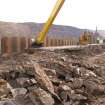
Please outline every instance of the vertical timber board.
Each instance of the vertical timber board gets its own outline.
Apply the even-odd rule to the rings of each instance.
[[[26,46],[26,42],[25,37],[21,37],[20,40],[20,50],[23,51],[25,50]]]
[[[44,46],[47,47],[48,45],[48,35],[45,40]]]
[[[53,38],[53,46],[55,46],[55,38]]]
[[[21,47],[20,42],[21,38],[19,37],[17,37],[17,52],[21,52]]]
[[[9,47],[7,47],[8,49],[7,53],[12,53],[12,43],[11,39],[13,38],[9,37],[8,38],[7,46]]]
[[[58,37],[56,40],[56,46],[59,46],[59,42],[60,42]]]
[[[44,42],[44,46],[47,47],[48,45],[48,36],[47,36]]]
[[[0,39],[0,55],[2,51],[1,50],[1,36]]]
[[[52,38],[53,42],[53,46],[55,46],[55,40],[56,39]]]
[[[51,46],[51,38],[49,38],[49,46]]]
[[[63,43],[63,39],[61,40],[62,44],[61,42],[62,46],[65,45]]]
[[[55,46],[57,46],[57,39],[55,37]]]
[[[28,39],[28,48],[30,48],[31,43],[31,39],[29,37]]]
[[[46,43],[46,47],[48,47],[49,39],[47,36]]]
[[[28,49],[28,37],[26,37],[26,49]]]
[[[48,41],[48,46],[51,46],[51,41],[49,36]]]
[[[64,45],[66,45],[66,40],[64,40]]]
[[[58,39],[58,46],[60,46],[60,39]]]
[[[3,54],[5,51],[5,38],[3,36],[1,39],[1,53]]]
[[[2,53],[11,53],[11,38],[9,37],[2,37],[1,42],[1,47]]]
[[[53,46],[53,39],[51,37],[50,42],[51,42],[51,46]]]
[[[11,44],[12,42],[11,48],[13,53],[16,52],[18,52],[18,39],[17,41],[18,37],[11,37]]]

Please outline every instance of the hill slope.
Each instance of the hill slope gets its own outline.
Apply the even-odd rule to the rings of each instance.
[[[25,23],[20,23],[4,22],[0,22],[0,36],[30,36],[37,35],[41,30],[43,26],[43,24],[29,22]],[[51,29],[49,30],[48,35],[58,37],[62,37],[60,36],[65,37],[73,36],[77,37],[85,30],[77,28],[76,27],[66,26],[56,25],[52,25]]]

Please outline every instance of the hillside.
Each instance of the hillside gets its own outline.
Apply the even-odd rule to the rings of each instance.
[[[105,30],[100,30],[98,31],[101,36],[105,37]]]
[[[43,24],[29,22],[25,23],[20,23],[4,22],[0,22],[0,36],[30,36],[37,35],[41,30],[43,26]],[[58,37],[62,37],[60,36],[64,37],[75,36],[77,37],[85,30],[81,29],[75,27],[69,26],[53,25],[49,31],[48,35]]]

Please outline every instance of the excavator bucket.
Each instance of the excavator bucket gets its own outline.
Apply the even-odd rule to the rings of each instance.
[[[44,44],[43,43],[39,43],[35,42],[31,44],[31,48],[39,48],[44,46]]]

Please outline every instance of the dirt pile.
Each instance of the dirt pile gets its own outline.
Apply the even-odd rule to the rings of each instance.
[[[104,73],[105,67],[105,47],[104,45],[100,46],[89,46],[83,50],[78,51],[62,50],[54,51],[36,50],[34,54],[20,53],[22,54],[12,55],[10,56],[4,55],[0,57],[0,105],[104,105],[105,103],[105,71]]]

